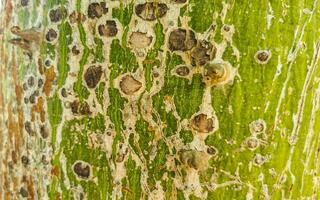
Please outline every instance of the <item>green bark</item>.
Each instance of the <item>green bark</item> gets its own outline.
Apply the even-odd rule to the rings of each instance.
[[[190,0],[186,2],[175,0],[144,5],[150,7],[139,12],[140,1],[118,1],[108,0],[103,4],[94,4],[81,0],[32,0],[27,1],[7,0],[0,4],[1,27],[0,104],[0,199],[154,199],[319,199],[320,99],[320,3],[316,0],[243,1],[229,0]],[[56,35],[47,36],[50,29],[55,31]],[[19,30],[15,31],[12,26],[19,26]]]

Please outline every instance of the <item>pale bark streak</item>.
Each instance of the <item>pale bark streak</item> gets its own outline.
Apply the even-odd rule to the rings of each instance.
[[[297,38],[299,33],[300,26],[299,24],[296,30],[294,40],[291,48],[287,58],[288,69],[285,81],[282,88],[279,99],[276,109],[276,113],[274,123],[274,127],[273,131],[277,130],[278,128],[279,119],[280,115],[280,111],[282,103],[285,98],[288,85],[289,81],[291,77],[291,72],[294,61],[296,58],[301,47],[301,43],[304,35],[306,26],[311,22],[314,13],[317,6],[317,0],[315,0],[313,6],[312,10],[309,16],[302,26],[299,38]],[[300,18],[299,16],[300,20],[303,14],[303,12],[301,9],[300,14]]]

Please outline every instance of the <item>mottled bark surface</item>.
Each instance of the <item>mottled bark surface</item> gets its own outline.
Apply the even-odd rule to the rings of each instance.
[[[0,41],[0,199],[238,199],[320,199],[319,157],[320,147],[320,3],[316,0],[262,0],[258,1],[218,0],[168,0],[164,1],[120,0],[93,1],[75,0],[2,0],[0,4]]]

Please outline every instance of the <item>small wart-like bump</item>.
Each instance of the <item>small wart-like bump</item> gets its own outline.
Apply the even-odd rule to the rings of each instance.
[[[212,147],[208,147],[207,149],[207,153],[213,156],[215,156],[218,152],[216,148]]]
[[[86,102],[84,102],[80,107],[80,111],[79,109],[80,114],[85,115],[89,115],[93,112],[91,112],[89,104]]]
[[[74,165],[73,166],[73,170],[74,172],[79,178],[84,179],[88,179],[90,176],[90,168],[89,164],[82,161],[76,161]]]
[[[215,46],[213,46],[210,42],[206,41],[200,41],[198,45],[194,48],[192,49],[191,54],[191,64],[194,66],[202,66],[206,64],[207,64],[207,62],[213,59],[214,59],[217,50]]]
[[[250,137],[246,139],[245,143],[248,149],[253,150],[254,150],[259,147],[260,144],[258,139],[255,137]]]
[[[224,31],[229,32],[231,28],[229,27],[231,26],[225,25],[224,24],[223,29]]]
[[[37,97],[36,93],[32,93],[34,94],[30,95],[29,100],[30,103],[32,104],[36,103],[36,95]]]
[[[206,170],[209,166],[208,159],[209,161],[209,158],[207,154],[203,152],[192,150],[183,150],[179,152],[179,158],[182,163],[182,164],[187,165],[187,166],[197,170],[202,171]]]
[[[74,45],[71,50],[74,55],[79,55],[80,53],[80,51],[76,45]]]
[[[53,22],[57,22],[61,20],[65,17],[67,16],[67,12],[66,8],[62,7],[59,8],[50,10],[49,13],[49,17],[52,23]]]
[[[29,98],[25,97],[24,98],[24,103],[27,104],[29,103]]]
[[[149,2],[142,4],[138,4],[135,8],[135,13],[141,18],[147,21],[153,21],[164,16],[167,12],[169,8],[168,8],[166,4],[162,3],[150,2]]]
[[[125,75],[121,80],[119,84],[120,87],[122,92],[127,95],[131,95],[138,91],[142,86],[142,83],[139,81],[135,79],[130,75]]]
[[[254,134],[259,134],[265,132],[266,128],[266,122],[264,120],[260,119],[256,120],[250,123],[249,128],[251,133]]]
[[[101,3],[93,2],[95,3],[91,3],[88,7],[88,12],[87,10],[88,17],[92,19],[96,18],[100,18],[102,15],[107,13],[108,12],[108,8],[106,8],[106,3],[104,2],[99,2]]]
[[[57,32],[53,29],[51,27],[51,30],[50,28],[46,34],[46,40],[50,42],[56,39],[57,37]]]
[[[26,91],[28,90],[28,87],[27,83],[23,83],[23,90]]]
[[[210,79],[216,81],[214,82],[219,82],[219,81],[223,80],[224,77],[226,72],[225,73],[225,69],[223,65],[215,64],[213,65],[207,65],[205,68],[205,77],[210,78]]]
[[[81,23],[85,21],[86,20],[86,16],[84,14],[76,12],[77,11],[73,11],[69,16],[69,21],[72,23],[77,23],[75,22],[80,23]]]
[[[41,137],[45,139],[48,138],[49,134],[49,131],[48,130],[45,126],[41,126],[40,129],[40,135],[43,136]]]
[[[211,118],[207,118],[209,117],[205,114],[201,114],[194,116],[194,117],[191,122],[193,129],[201,133],[208,133],[212,131],[213,131],[214,127],[214,120]]]
[[[253,160],[253,164],[257,166],[261,166],[262,165],[266,162],[266,158],[260,154],[256,154]]]
[[[119,163],[123,161],[124,159],[124,154],[117,154],[116,161],[117,162]]]
[[[38,81],[38,85],[37,83],[39,89],[40,88],[42,87],[44,83],[43,79],[40,78]]]
[[[51,65],[51,61],[50,60],[46,60],[45,62],[45,66],[49,67]]]
[[[236,72],[236,70],[232,67],[230,63],[226,62],[216,62],[212,63],[209,63],[205,65],[203,72],[204,82],[209,85],[219,86],[220,85],[224,85],[232,82],[235,76]]]
[[[65,98],[68,96],[67,90],[64,88],[62,88],[61,91],[61,96]]]
[[[74,100],[74,101],[70,103],[70,107],[73,114],[89,115],[93,112],[90,111],[90,107],[88,103],[86,102],[84,102],[80,104],[81,103],[77,100]]]
[[[30,164],[28,163],[30,162],[28,157],[24,155],[21,157],[21,160],[22,164],[26,166],[26,165]]]
[[[271,52],[268,50],[260,50],[255,54],[254,58],[255,57],[256,62],[260,64],[264,64],[268,63],[269,59],[270,61],[271,56]]]
[[[96,87],[96,86],[99,82],[101,78],[103,71],[101,66],[90,66],[86,71],[84,75],[84,78],[87,85],[91,89]]]
[[[116,23],[114,20],[108,20],[107,19],[106,24],[102,24],[98,26],[98,31],[101,36],[113,37],[117,35],[118,31]]]
[[[31,125],[31,122],[27,121],[26,121],[24,125],[26,132],[30,135],[34,135],[34,132]]]
[[[27,198],[28,196],[28,191],[23,187],[21,187],[19,192],[20,194],[23,198]]]
[[[70,107],[73,114],[77,114],[78,113],[79,105],[80,104],[79,101],[75,100],[74,101],[70,103]]]
[[[137,32],[133,32],[130,36],[129,40],[129,44],[133,47],[137,49],[140,49],[148,47],[151,43],[152,42],[152,38],[151,36],[147,36],[147,33]]]
[[[21,32],[21,30],[19,26],[12,26],[11,29],[10,29],[13,34],[19,34],[17,33]]]
[[[175,71],[177,75],[178,74],[180,76],[185,77],[183,76],[188,76],[190,74],[190,70],[189,67],[185,66],[180,66],[178,67],[177,67]]]
[[[33,87],[34,85],[34,81],[35,83],[34,78],[33,76],[30,76],[27,81],[29,87]]]
[[[43,156],[42,154],[41,161],[44,165],[48,165],[49,163],[49,162],[44,154]]]
[[[174,30],[170,33],[169,40],[169,49],[172,51],[185,51],[190,50],[194,47],[196,46],[197,41],[195,35],[193,31],[180,28],[175,30]]]
[[[29,0],[21,0],[21,2],[20,0],[21,6],[25,6],[23,7],[28,6],[29,2]]]

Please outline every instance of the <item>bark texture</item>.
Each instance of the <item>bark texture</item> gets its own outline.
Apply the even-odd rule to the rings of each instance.
[[[89,1],[79,0],[1,0],[0,5],[0,61],[0,199],[226,199],[320,199],[319,155],[320,147],[320,7],[318,0],[265,0],[253,1],[231,0],[166,0],[160,1],[122,0]]]

